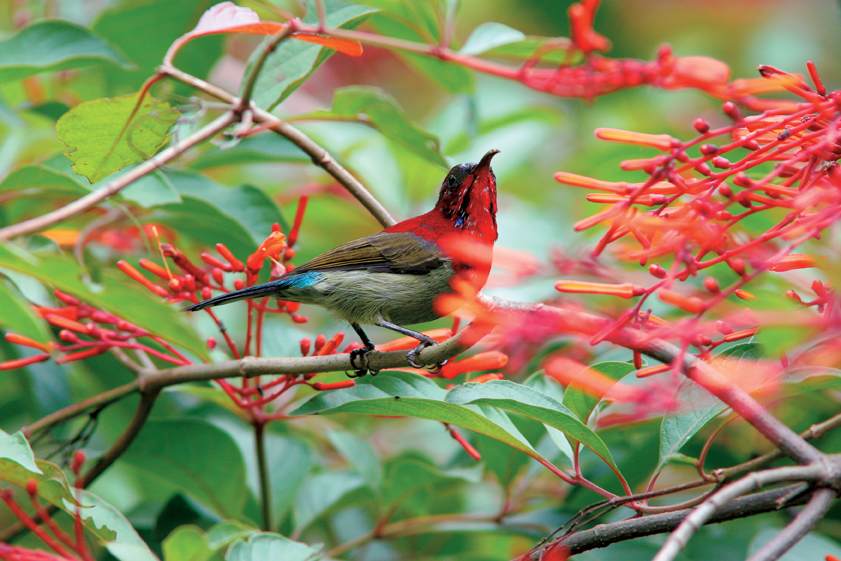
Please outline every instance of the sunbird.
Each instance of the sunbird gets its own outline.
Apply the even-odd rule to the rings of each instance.
[[[315,258],[272,281],[221,295],[187,307],[188,312],[246,299],[272,297],[280,300],[319,305],[350,324],[365,346],[351,351],[351,363],[358,377],[368,372],[364,355],[376,348],[359,324],[377,325],[417,339],[420,344],[406,354],[408,362],[415,368],[418,352],[437,343],[429,337],[403,326],[431,321],[453,311],[436,304],[436,297],[466,286],[477,293],[486,283],[491,267],[493,245],[498,237],[496,217],[497,207],[496,179],[490,164],[493,156],[500,151],[494,149],[487,152],[479,162],[456,165],[448,173],[442,183],[438,200],[434,208],[425,214],[403,221],[372,235],[346,243]]]

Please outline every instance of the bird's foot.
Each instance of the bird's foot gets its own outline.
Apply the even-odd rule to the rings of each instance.
[[[407,353],[406,359],[410,365],[415,368],[427,368],[431,374],[438,374],[448,361],[446,360],[434,365],[428,365],[426,366],[418,364],[416,361],[418,355],[424,348],[438,344],[434,341],[430,342],[422,341],[419,345]]]
[[[350,353],[350,359],[351,365],[356,371],[352,374],[346,373],[349,378],[356,378],[364,376],[370,372],[373,377],[380,371],[371,369],[368,364],[367,354],[375,348],[372,344],[370,347],[367,346],[351,350]],[[357,366],[356,361],[358,358],[361,366]]]

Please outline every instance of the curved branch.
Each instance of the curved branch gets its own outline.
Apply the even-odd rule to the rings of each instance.
[[[531,557],[536,558],[543,549],[560,545],[566,547],[571,555],[577,554],[594,549],[606,547],[615,543],[647,536],[671,532],[688,516],[691,510],[684,510],[632,518],[611,523],[603,524],[565,536],[532,552]],[[779,510],[779,501],[789,496],[801,486],[793,485],[777,489],[758,493],[736,499],[718,511],[706,521],[707,525]],[[796,497],[786,503],[786,506],[795,506],[805,503],[810,495],[806,493]]]
[[[709,520],[713,515],[739,496],[775,483],[797,481],[816,482],[824,477],[826,469],[820,463],[806,466],[784,467],[761,472],[754,472],[744,478],[724,487],[691,512],[672,533],[652,561],[671,561],[677,556],[697,530]]]
[[[166,149],[105,185],[67,205],[45,214],[4,228],[0,228],[0,240],[38,231],[85,211],[130,185],[135,181],[159,168],[181,154],[188,149],[212,137],[228,126],[237,121],[237,115],[232,112],[227,112],[184,140],[175,142]]]
[[[269,128],[289,140],[312,158],[314,163],[322,168],[341,184],[385,227],[393,225],[397,222],[380,203],[354,176],[343,167],[322,147],[298,129],[251,103],[251,108],[255,121],[263,123]],[[170,65],[165,64],[156,69],[160,74],[169,76],[226,102],[235,107],[239,106],[241,100],[229,92],[184,72]]]
[[[780,557],[798,542],[816,526],[837,496],[833,489],[821,488],[814,493],[804,509],[781,531],[770,541],[751,557],[747,561],[774,561]]]

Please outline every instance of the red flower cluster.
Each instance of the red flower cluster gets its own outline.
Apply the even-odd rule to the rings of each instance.
[[[841,92],[827,93],[810,62],[808,68],[814,83],[814,89],[798,77],[767,66],[759,68],[764,79],[801,97],[802,103],[768,103],[774,107],[754,116],[745,116],[733,102],[725,102],[722,108],[731,123],[716,129],[700,118],[693,123],[700,136],[686,142],[672,137],[601,128],[595,133],[600,139],[659,149],[664,154],[640,160],[625,160],[620,166],[626,171],[641,170],[649,176],[647,181],[635,183],[603,181],[559,171],[554,177],[563,184],[599,191],[588,195],[588,200],[606,205],[606,209],[575,224],[578,231],[602,225],[607,229],[592,254],[599,255],[609,247],[616,247],[618,256],[647,266],[654,283],[595,283],[562,279],[555,286],[561,292],[611,295],[638,301],[623,312],[610,328],[592,339],[598,341],[620,326],[633,325],[661,337],[697,347],[702,358],[720,344],[753,337],[762,321],[749,310],[734,311],[735,299],[749,302],[757,298],[744,288],[759,275],[772,271],[777,273],[820,266],[820,259],[793,251],[841,219],[841,172],[836,163],[841,154],[838,131],[841,120]],[[811,286],[816,297],[805,302],[792,290],[785,294],[792,300],[815,308],[823,315],[812,321],[824,329],[837,324],[837,305],[830,286],[816,280]],[[672,324],[643,310],[647,299],[655,294],[663,301],[694,317]],[[729,268],[737,279],[728,286],[719,286],[719,278],[709,275],[699,285],[690,282],[702,271],[716,266]],[[713,308],[730,314],[714,322],[699,321]],[[757,236],[745,225],[773,224]],[[665,368],[659,366],[641,371],[640,376],[650,375]]]

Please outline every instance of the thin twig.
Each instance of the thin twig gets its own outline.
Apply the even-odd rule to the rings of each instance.
[[[254,64],[249,68],[247,73],[242,82],[242,86],[240,92],[240,99],[236,106],[238,111],[242,112],[249,108],[254,88],[267,58],[277,47],[281,42],[287,38],[297,29],[296,20],[290,20],[283,29],[269,38],[261,47],[260,53]]]
[[[322,147],[297,128],[279,119],[267,111],[262,110],[252,103],[251,108],[255,121],[266,124],[270,129],[291,141],[310,157],[315,164],[321,167],[348,190],[384,227],[394,225],[396,221],[381,204],[354,176],[343,167]],[[171,66],[163,65],[158,68],[158,72],[197,88],[234,106],[238,106],[240,101],[235,95]]]
[[[794,519],[757,552],[747,560],[749,561],[774,561],[780,557],[798,542],[816,526],[837,496],[833,489],[823,488],[815,491],[808,503]]]
[[[46,214],[0,229],[0,240],[7,239],[42,230],[54,224],[72,217],[85,211],[127,187],[135,181],[164,165],[190,148],[212,137],[237,120],[237,116],[232,112],[227,112],[185,139],[174,143],[158,154],[147,160],[100,188],[64,206]]]

